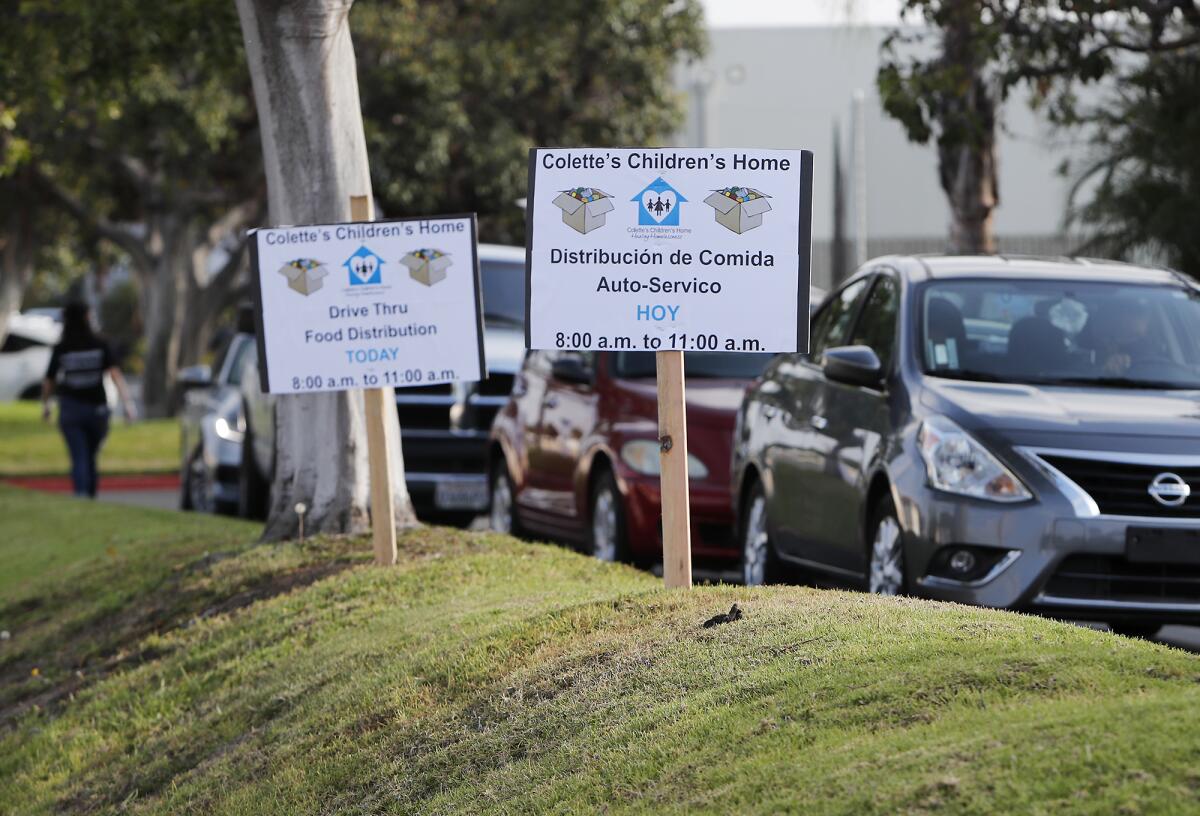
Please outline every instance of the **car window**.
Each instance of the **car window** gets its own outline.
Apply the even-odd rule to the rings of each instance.
[[[485,320],[490,323],[519,325],[523,324],[525,312],[525,266],[523,262],[493,261],[484,259],[480,261],[482,285],[482,301]]]
[[[752,379],[760,375],[774,355],[767,353],[720,352],[716,353],[700,352],[686,352],[684,356],[685,376],[694,379]],[[613,376],[624,379],[649,379],[657,376],[656,352],[634,351],[622,351],[613,353]]]
[[[925,371],[938,377],[1037,384],[1159,389],[1200,389],[1200,289],[1190,285],[1167,285],[1076,280],[1010,279],[939,281],[924,288],[920,347]]]
[[[543,353],[546,355],[548,366],[552,366],[555,361],[565,358],[572,357],[578,358],[585,366],[590,368],[594,366],[595,356],[595,351],[586,351],[567,350],[563,351],[548,351]]]
[[[10,332],[6,338],[0,351],[0,353],[13,353],[40,346],[45,346],[45,344],[24,336]]]
[[[253,342],[241,342],[235,352],[235,356],[229,368],[228,383],[231,385],[240,385],[250,353],[254,346]]]
[[[883,366],[884,370],[888,369],[892,357],[896,335],[895,331],[899,299],[896,283],[890,276],[880,275],[868,296],[848,345],[864,345],[870,347],[877,355]]]
[[[813,360],[819,360],[821,354],[827,347],[839,345],[841,340],[845,335],[857,310],[857,305],[866,288],[870,278],[863,278],[850,284],[830,298],[813,320],[811,333],[810,354]]]

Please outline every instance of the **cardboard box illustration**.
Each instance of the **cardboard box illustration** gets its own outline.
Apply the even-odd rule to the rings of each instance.
[[[562,191],[552,202],[561,209],[563,222],[580,233],[585,234],[604,225],[606,221],[606,214],[614,209],[610,195],[596,188],[578,187],[570,190]]]
[[[762,222],[762,215],[771,210],[767,195],[753,188],[739,187],[730,187],[713,191],[704,201],[714,208],[716,221],[734,232],[740,234],[760,226]]]
[[[410,270],[410,277],[427,286],[431,286],[447,277],[447,269],[452,265],[451,256],[436,249],[419,249],[408,254],[400,261]]]
[[[328,275],[329,271],[321,261],[313,259],[296,259],[289,262],[279,269],[279,273],[288,278],[288,284],[290,288],[306,296],[320,289],[323,284],[323,278]]]

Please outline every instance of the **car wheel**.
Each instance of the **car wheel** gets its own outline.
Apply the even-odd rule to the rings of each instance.
[[[903,533],[891,497],[880,503],[874,514],[869,534],[870,550],[869,591],[875,594],[894,596],[905,594],[905,569]]]
[[[774,549],[769,537],[767,505],[762,484],[756,482],[749,492],[745,506],[744,517],[742,528],[742,569],[743,583],[748,586],[756,586],[774,582],[777,573]]]
[[[595,481],[591,495],[590,508],[590,535],[591,555],[599,560],[610,562],[621,560],[625,553],[625,529],[621,497],[614,478],[610,471],[604,470]]]
[[[211,475],[203,460],[202,452],[198,451],[190,458],[184,477],[184,499],[188,508],[196,512],[213,513],[214,507]]]
[[[253,435],[251,429],[248,425],[243,440],[241,457],[238,473],[238,496],[237,515],[244,518],[255,519],[266,519],[268,507],[269,485],[257,468],[253,454]]]
[[[490,498],[489,521],[490,528],[496,532],[516,536],[520,534],[520,527],[517,518],[514,496],[514,488],[503,458],[493,466],[490,481]]]
[[[1157,635],[1161,628],[1161,624],[1123,621],[1124,622],[1110,622],[1109,627],[1112,633],[1128,637],[1148,640],[1153,638]]]

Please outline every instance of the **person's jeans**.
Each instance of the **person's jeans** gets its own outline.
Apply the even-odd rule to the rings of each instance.
[[[72,464],[71,472],[74,492],[77,496],[95,497],[98,485],[97,454],[109,430],[109,410],[107,406],[84,402],[59,396],[59,427],[66,441]]]

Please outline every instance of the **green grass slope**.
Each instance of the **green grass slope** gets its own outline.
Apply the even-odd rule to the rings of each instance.
[[[0,491],[0,519],[20,532],[0,539],[0,564],[22,548],[70,549],[45,572],[0,584],[0,626],[13,634],[0,644],[0,811],[13,814],[100,813],[360,814],[365,813],[1200,813],[1200,733],[1192,723],[1200,698],[1200,659],[1168,648],[1013,614],[802,588],[706,588],[669,594],[650,575],[598,563],[558,548],[433,527],[405,535],[397,568],[373,569],[363,539],[255,546],[253,528],[224,521],[87,505],[87,522],[53,521],[82,511],[74,500]],[[700,623],[737,600],[746,619],[704,630]]]
[[[40,403],[29,401],[0,403],[0,477],[24,476],[67,475],[70,471],[69,455],[56,424],[42,421]],[[156,419],[127,424],[114,421],[100,455],[100,474],[144,473],[177,471],[179,467],[179,432],[177,419]]]

